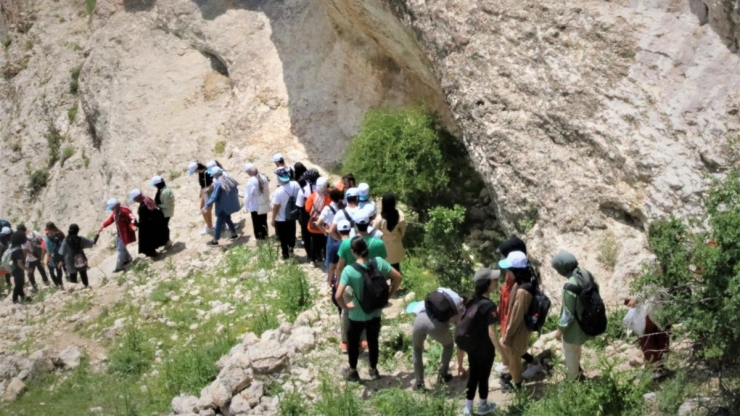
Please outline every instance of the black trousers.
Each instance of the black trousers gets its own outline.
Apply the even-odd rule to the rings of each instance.
[[[63,285],[63,268],[61,264],[56,265],[58,266],[53,266],[50,264],[48,264],[48,268],[51,279],[55,286],[60,287]]]
[[[251,218],[253,225],[253,232],[256,240],[262,240],[267,239],[268,235],[267,214],[260,214],[256,211],[250,212]]]
[[[327,236],[322,233],[312,233],[308,231],[310,238],[310,251],[307,251],[308,257],[310,261],[316,262],[320,262],[324,260],[323,253],[326,246]]]
[[[359,356],[359,350],[363,331],[366,331],[366,336],[368,345],[370,369],[376,369],[379,356],[379,336],[381,328],[381,318],[377,317],[367,321],[357,321],[349,320],[348,335],[348,345],[349,367],[356,370]]]
[[[46,271],[41,264],[41,260],[37,259],[37,260],[28,263],[28,278],[32,286],[35,287],[37,286],[35,279],[35,270],[39,269],[38,270],[41,275],[43,282],[47,285],[49,285],[49,281],[47,276]]]
[[[17,273],[13,273],[13,281],[14,283],[12,301],[15,303],[24,300],[25,296],[24,291],[25,280],[22,271]]]
[[[299,221],[301,232],[301,239],[303,243],[303,246],[309,256],[311,252],[311,242],[310,233],[307,228],[310,215],[301,207],[299,211]]]
[[[78,273],[79,273],[82,284],[86,287],[90,286],[89,285],[87,271],[86,269],[81,269],[76,272],[72,273],[70,273],[70,279],[72,283],[77,283],[77,277]]]
[[[474,400],[477,388],[481,400],[486,400],[488,396],[489,386],[489,379],[494,362],[495,350],[490,350],[486,349],[483,351],[472,353],[468,353],[469,373],[467,384],[467,392],[466,396],[467,400]]]
[[[282,253],[282,258],[285,259],[292,257],[296,242],[296,220],[292,220],[288,221],[275,221],[275,232],[280,242]]]

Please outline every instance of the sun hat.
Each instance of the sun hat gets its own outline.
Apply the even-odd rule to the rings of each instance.
[[[278,168],[275,172],[278,178],[281,182],[289,182],[290,180],[290,174],[288,169],[286,168]]]
[[[350,231],[351,227],[351,225],[349,221],[345,219],[346,220],[340,220],[338,223],[337,227],[338,231],[342,232],[346,232]]]
[[[484,280],[496,280],[500,278],[501,272],[500,270],[494,270],[487,268],[482,268],[477,270],[473,278],[473,281],[476,282]]]
[[[129,195],[129,201],[134,201],[135,198],[142,195],[142,191],[139,189],[135,189],[131,191]]]
[[[357,197],[359,196],[359,192],[358,188],[350,188],[346,191],[345,196],[346,198]]]
[[[208,174],[211,176],[214,176],[218,174],[222,174],[224,170],[217,166],[214,166],[208,170]]]
[[[194,174],[198,167],[198,163],[196,162],[190,162],[190,163],[188,166],[188,172],[191,177]]]
[[[367,201],[369,198],[370,188],[368,184],[366,183],[360,183],[357,188],[360,197],[360,201]]]
[[[161,176],[156,175],[154,176],[153,176],[150,182],[151,187],[152,186],[155,186],[165,181],[163,179]]]
[[[111,211],[115,207],[120,205],[120,203],[116,198],[112,198],[107,201],[106,206],[107,211]]]
[[[522,269],[527,267],[529,263],[526,254],[520,251],[513,251],[504,259],[499,261],[499,265],[500,269]]]
[[[245,163],[244,166],[244,172],[247,172],[255,166],[253,163]]]
[[[280,153],[276,153],[275,155],[274,153],[272,160],[276,163],[284,162],[284,159],[282,154]]]

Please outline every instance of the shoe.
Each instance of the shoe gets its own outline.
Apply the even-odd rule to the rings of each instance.
[[[501,388],[501,392],[506,394],[513,393],[515,392],[514,387],[514,386],[510,380],[504,381],[502,379]]]
[[[37,286],[31,286],[30,291],[32,293],[37,293],[38,291],[38,290]]]
[[[529,364],[525,370],[522,375],[525,380],[530,380],[537,376],[539,373],[543,371],[543,367],[541,365],[537,364]]]
[[[205,227],[201,233],[201,235],[205,235],[212,234],[214,230],[212,229],[214,228]]]
[[[368,346],[368,345],[367,341],[362,341],[359,348],[361,352],[367,350]]]
[[[236,240],[239,238],[239,235],[235,233],[233,234],[229,237],[229,240],[235,241]]]
[[[370,379],[374,381],[377,380],[379,380],[381,377],[378,370],[376,369],[370,369],[369,371]]]
[[[473,413],[466,407],[464,407],[463,410],[463,416],[473,416]]]
[[[211,246],[211,247],[215,246],[219,246],[218,241],[214,240],[212,240],[207,243],[206,242],[206,246]]]
[[[506,383],[510,383],[512,379],[511,375],[508,373],[503,373],[505,374],[501,374],[500,379],[502,384]]]
[[[449,373],[445,374],[440,374],[438,378],[438,381],[442,381],[446,383],[448,383],[453,379],[453,375]]]
[[[487,402],[486,404],[479,405],[477,412],[477,415],[486,415],[494,411],[497,407],[496,403],[491,402]]]
[[[674,375],[675,373],[674,371],[664,368],[660,368],[653,373],[652,373],[651,377],[653,381],[661,381]]]
[[[343,354],[347,354],[348,350],[348,346],[346,342],[341,342],[340,347],[340,349]]]
[[[125,268],[118,268],[114,269],[113,273],[119,273],[125,271]],[[76,282],[70,282],[73,283],[78,283]]]
[[[352,371],[348,369],[344,369],[343,371],[343,375],[346,381],[353,382],[360,382],[361,378],[360,380],[359,373],[356,371]]]
[[[502,374],[504,373],[508,373],[508,366],[501,364],[497,364],[494,369],[496,373]]]

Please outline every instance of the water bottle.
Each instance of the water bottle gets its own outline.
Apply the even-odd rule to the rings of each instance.
[[[530,318],[530,322],[532,326],[532,327],[536,327],[537,324],[539,319],[539,315],[540,314],[536,313]]]

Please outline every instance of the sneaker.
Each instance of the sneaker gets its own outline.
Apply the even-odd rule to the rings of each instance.
[[[487,404],[483,404],[479,405],[477,412],[477,415],[486,415],[494,411],[497,407],[496,403],[490,402],[485,403]]]
[[[674,375],[675,373],[674,371],[664,368],[659,368],[659,369],[652,373],[651,376],[652,380],[657,381],[661,381]]]
[[[503,373],[505,374],[501,374],[500,378],[501,382],[501,384],[508,383],[510,383],[512,379],[511,375],[508,373]]]
[[[345,342],[341,342],[340,347],[340,349],[343,354],[347,354],[348,348],[348,344]]]
[[[505,380],[507,381],[502,380],[501,385],[501,392],[506,394],[513,393],[514,393],[514,386],[510,380]]]
[[[236,240],[240,237],[239,236],[237,233],[232,234],[229,238],[229,240],[235,241]]]
[[[211,246],[211,247],[215,246],[219,246],[218,241],[214,240],[212,240],[207,243],[206,242],[206,246]]]
[[[522,375],[524,379],[529,380],[530,380],[535,377],[541,372],[543,371],[543,367],[541,365],[537,364],[528,364],[527,368],[525,370]]]
[[[201,235],[205,235],[212,234],[214,230],[212,229],[214,228],[205,227],[201,233]]]
[[[473,413],[466,407],[464,407],[463,410],[463,416],[473,416]]]
[[[32,293],[37,293],[38,291],[38,290],[37,286],[31,286],[30,291]]]
[[[124,271],[126,269],[122,268],[117,268],[113,270],[113,273],[119,273]],[[70,282],[73,283],[78,283],[76,282]]]
[[[347,368],[342,371],[344,377],[346,381],[353,382],[360,382],[360,377],[358,372],[356,371],[351,371],[351,370]]]
[[[425,387],[424,384],[416,384],[414,388],[416,391],[423,392],[425,391]]]
[[[501,374],[508,373],[508,366],[501,364],[499,364],[495,366],[495,372]]]
[[[378,370],[376,369],[370,369],[369,372],[370,379],[374,381],[377,380],[379,380],[381,377]]]

